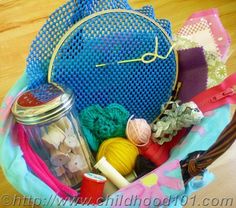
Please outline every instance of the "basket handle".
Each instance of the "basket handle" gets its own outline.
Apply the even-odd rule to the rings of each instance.
[[[217,140],[207,151],[199,153],[193,157],[184,161],[181,165],[184,182],[187,183],[194,177],[202,174],[206,168],[227,151],[234,142],[236,139],[236,111],[231,121],[226,127]]]

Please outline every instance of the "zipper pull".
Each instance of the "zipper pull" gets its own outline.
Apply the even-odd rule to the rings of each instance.
[[[228,88],[222,92],[217,94],[210,99],[211,102],[213,103],[225,98],[229,96],[231,96],[235,94],[234,89],[230,88]]]

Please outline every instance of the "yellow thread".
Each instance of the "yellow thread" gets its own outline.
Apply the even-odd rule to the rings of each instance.
[[[103,142],[99,149],[97,156],[97,161],[98,161],[104,156],[105,156],[107,160],[118,172],[124,176],[127,175],[132,172],[133,169],[135,165],[136,157],[138,156],[139,152],[136,146],[132,144],[129,140],[122,138],[113,138],[107,140]]]
[[[153,62],[158,58],[163,60],[168,58],[172,51],[175,46],[175,44],[173,44],[165,56],[158,55],[158,39],[159,38],[155,37],[155,49],[154,53],[149,52],[144,54],[141,58],[126,60],[124,60],[116,62],[118,64],[122,64],[136,62],[142,62],[146,64],[152,63]],[[110,65],[114,64],[113,63],[110,63],[106,64],[99,64],[95,66],[97,67],[102,67]],[[153,57],[152,59],[148,60],[144,59],[147,57]]]
[[[98,64],[100,65],[96,65],[96,67],[103,67],[107,65],[105,64]]]

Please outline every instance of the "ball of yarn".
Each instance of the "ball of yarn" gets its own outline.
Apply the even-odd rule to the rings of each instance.
[[[131,142],[137,146],[144,146],[149,142],[151,135],[151,128],[150,126],[145,119],[134,119],[132,120],[130,119],[127,124],[126,130],[126,134],[128,138]]]
[[[127,175],[132,172],[133,168],[134,169],[136,158],[139,154],[138,148],[128,140],[123,138],[118,137],[116,138],[112,138],[107,140],[102,143],[99,149],[97,156],[97,161],[99,161],[102,157],[106,157],[107,161],[123,176]]]

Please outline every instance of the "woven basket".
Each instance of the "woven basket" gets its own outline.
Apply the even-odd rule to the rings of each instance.
[[[205,169],[227,150],[231,146],[235,139],[235,133],[236,115],[229,124],[230,110],[229,106],[224,106],[208,113],[199,125],[205,130],[205,136],[207,139],[202,140],[201,133],[193,130],[172,150],[170,158],[166,163],[147,175],[114,194],[106,201],[99,206],[104,207],[143,207],[148,207],[157,206],[165,199],[171,199],[167,202],[169,207],[176,205],[180,207],[185,203],[181,197],[189,195],[206,185],[213,180],[214,176]],[[16,83],[5,98],[1,107],[0,134],[0,162],[5,176],[10,183],[22,194],[34,200],[42,199],[39,206],[46,207],[94,207],[90,206],[82,205],[60,199],[47,185],[30,172],[24,159],[21,150],[15,141],[17,139],[14,133],[14,120],[10,110],[15,98],[24,90],[29,87],[36,86],[44,82],[47,78],[47,71],[52,54],[57,42],[62,38],[63,34],[79,20],[96,12],[107,9],[131,9],[126,1],[98,1],[70,1],[52,14],[47,23],[42,29],[33,44],[31,50],[28,60],[28,65],[26,71],[19,81]],[[152,7],[146,7],[138,11],[150,18],[155,18]],[[167,21],[163,21],[155,20],[158,21],[167,34],[171,34],[170,27]],[[124,204],[133,196],[137,196],[140,201],[132,204]],[[40,53],[43,51],[45,58],[43,61],[39,59],[35,59],[35,53]],[[40,72],[37,77],[32,75],[33,69],[38,68]],[[57,24],[47,27],[54,20],[62,23],[58,26]],[[57,41],[51,41],[48,33],[52,34]],[[122,202],[119,201],[119,205],[113,203],[120,197],[122,198]],[[217,124],[217,128],[212,131],[212,124]],[[59,29],[60,33],[53,33]],[[199,174],[201,178],[195,179]],[[43,50],[47,47],[47,51]],[[78,12],[78,5],[80,9]]]

